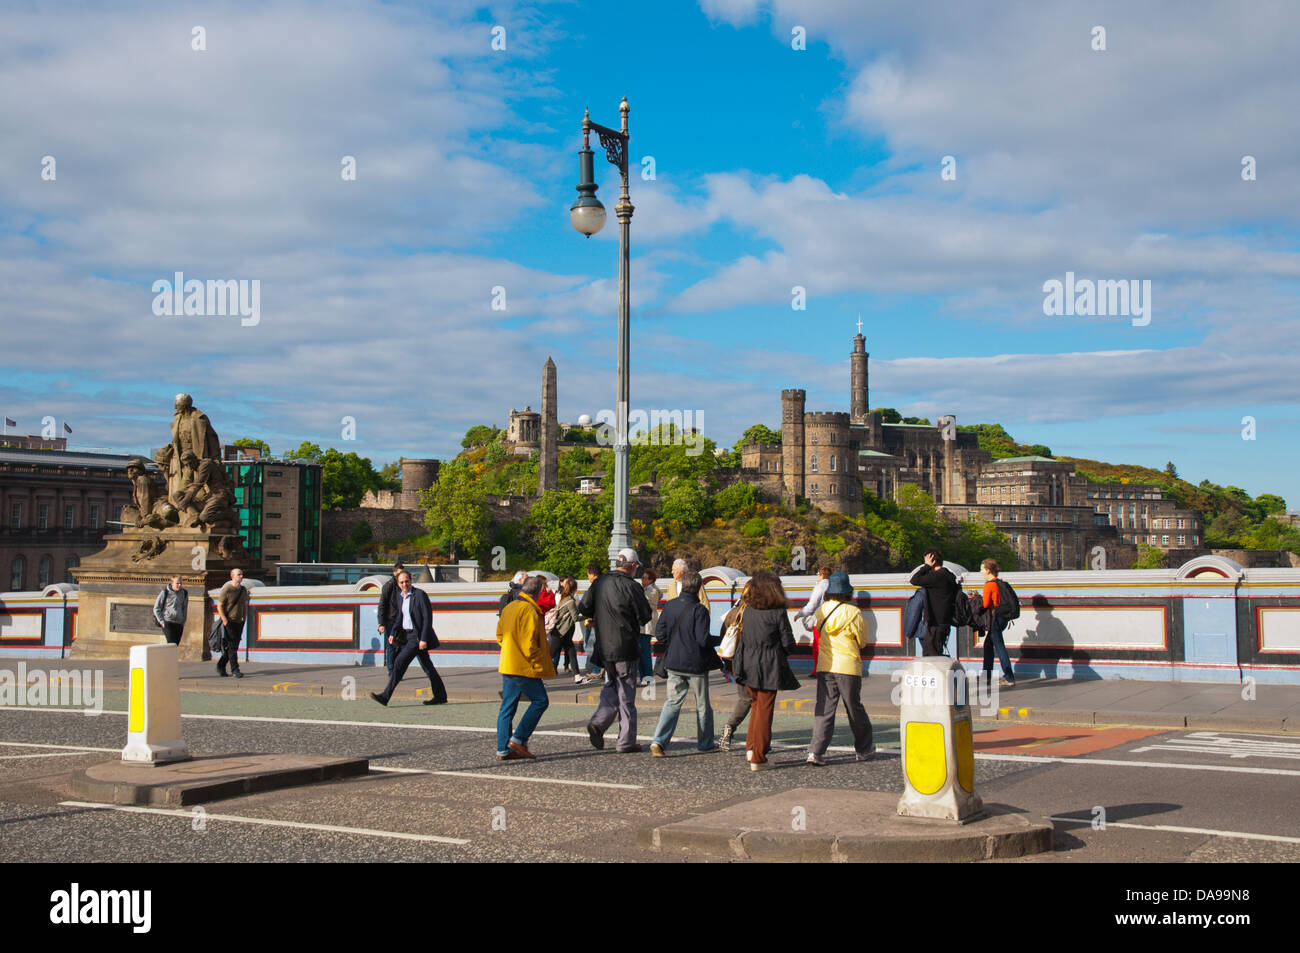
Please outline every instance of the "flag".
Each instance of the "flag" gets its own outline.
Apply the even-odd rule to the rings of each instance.
[[[70,426],[65,422],[63,426],[64,430],[67,434],[71,434],[72,430]]]
[[[16,427],[17,425],[16,420],[11,419],[6,416],[5,419],[5,427]]]

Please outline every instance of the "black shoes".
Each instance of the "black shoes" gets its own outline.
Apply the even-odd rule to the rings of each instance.
[[[234,668],[231,673],[233,677],[243,679],[244,675],[240,669]]]
[[[587,729],[590,741],[593,747],[599,750],[604,749],[604,741],[603,732],[595,728],[595,726],[589,723]]]
[[[381,694],[374,692],[369,692],[370,696],[373,700],[386,707],[388,702]]]
[[[438,698],[428,699],[423,702],[424,705],[439,705],[448,703],[448,699],[444,697],[445,698]]]
[[[216,668],[218,675],[222,677],[230,677],[222,664],[218,664]]]

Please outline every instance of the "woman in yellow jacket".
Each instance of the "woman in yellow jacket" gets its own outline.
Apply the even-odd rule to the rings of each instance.
[[[528,740],[550,703],[543,679],[556,677],[544,629],[543,614],[536,601],[545,580],[543,576],[528,576],[517,599],[506,606],[499,619],[496,636],[501,648],[499,668],[502,678],[502,698],[497,725],[497,760],[530,759],[536,758],[527,748]],[[521,696],[529,699],[530,704],[516,731],[512,731],[514,718]]]
[[[853,601],[853,589],[847,573],[837,571],[830,578],[824,602],[814,615],[820,635],[816,672],[817,686],[814,729],[807,764],[821,766],[832,736],[839,701],[844,702],[853,736],[857,762],[868,760],[874,752],[872,725],[861,701],[862,663],[860,651],[868,646],[867,628],[861,612]]]

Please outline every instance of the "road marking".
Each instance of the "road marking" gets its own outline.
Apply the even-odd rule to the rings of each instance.
[[[1150,825],[1107,821],[1105,827],[1197,834],[1240,839],[1257,840],[1293,844],[1300,844],[1300,837],[1292,837],[1280,835],[1271,835],[1170,825]],[[1048,820],[1073,823],[1088,826],[1092,824],[1090,820],[1077,818],[1053,816]]]
[[[1281,740],[1280,736],[1263,736],[1244,738],[1225,736],[1213,731],[1200,731],[1181,737],[1166,739],[1163,743],[1132,749],[1132,753],[1158,750],[1226,755],[1233,759],[1254,757],[1300,759],[1300,741],[1290,740]]]
[[[15,742],[0,742],[0,746],[9,747],[22,747],[91,752],[105,752],[120,753],[121,748],[107,748],[63,745]]]
[[[217,814],[206,812],[202,815],[206,821],[216,820],[259,825],[335,833],[342,833],[394,839],[441,843],[459,846],[470,844],[469,840],[418,834],[317,824],[234,815]],[[198,816],[193,810],[179,810],[141,807],[73,801],[63,801],[58,806],[83,808],[176,817],[191,820]]]
[[[371,764],[370,770],[374,771],[411,774],[419,774],[474,778],[490,780],[501,780],[548,784],[554,784],[628,790],[642,790],[642,785],[560,779],[523,777],[515,775],[447,770],[422,769],[378,766]]]
[[[0,760],[10,760],[67,756],[76,756],[81,755],[83,756],[89,752],[77,751],[55,751],[33,754],[11,755],[0,755]]]
[[[1056,763],[1069,765],[1098,766],[1143,767],[1281,776],[1300,777],[1300,770],[1273,768],[1127,760],[1000,754],[989,754],[976,752],[974,756],[978,760],[1024,762],[1032,764]],[[196,714],[183,714],[181,718],[190,719],[332,726],[397,728],[407,729],[495,734],[496,729],[488,727],[412,724],[254,716]],[[585,738],[587,732],[551,731],[534,731],[534,736]],[[62,709],[39,707],[13,708],[6,709],[48,713],[83,713],[83,709]],[[778,744],[773,747],[793,750],[807,746]],[[101,714],[126,716],[128,712],[104,710]],[[852,750],[849,748],[836,746],[833,750]],[[639,740],[648,736],[638,735]],[[100,749],[116,751],[121,749]]]
[[[274,683],[272,687],[274,691],[286,691],[291,686],[299,685],[302,683],[287,681],[286,682]]]

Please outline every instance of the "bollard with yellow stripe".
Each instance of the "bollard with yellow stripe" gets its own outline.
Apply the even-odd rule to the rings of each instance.
[[[170,644],[131,646],[128,685],[128,739],[122,754],[122,762],[158,764],[189,760],[191,755],[182,739],[179,688],[178,647]]]
[[[899,815],[947,819],[964,822],[983,814],[983,803],[974,793],[974,768],[972,727],[969,707],[966,702],[965,670],[957,660],[939,656],[916,659],[908,663],[903,673],[901,689],[900,736],[905,790],[898,804]]]

